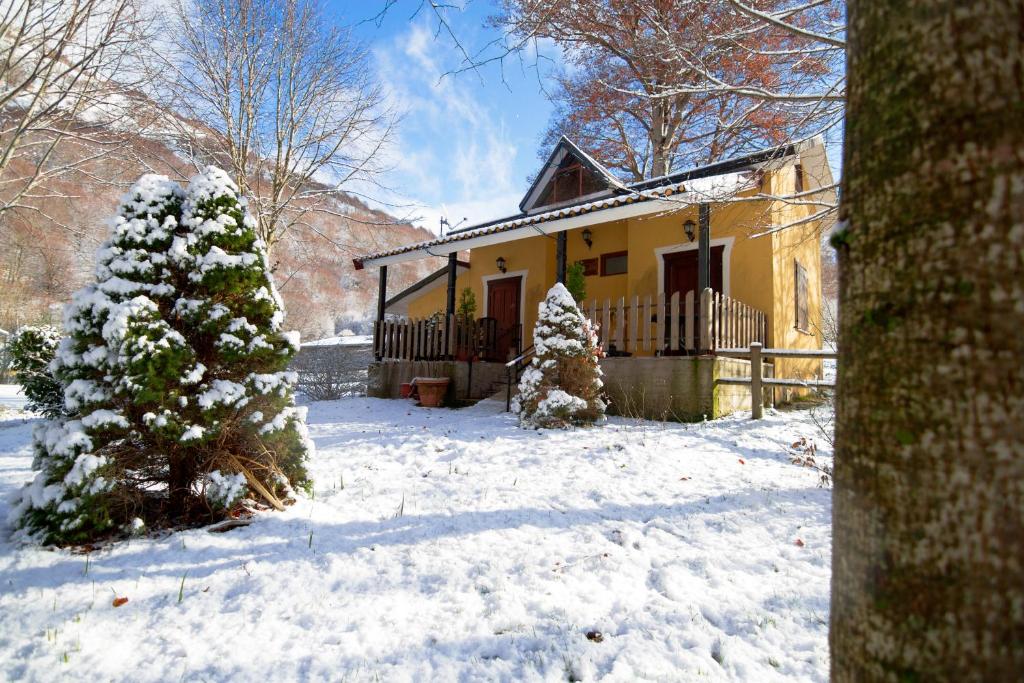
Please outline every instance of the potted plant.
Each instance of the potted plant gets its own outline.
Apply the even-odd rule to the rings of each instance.
[[[414,381],[415,386],[420,398],[420,405],[424,407],[441,407],[451,379],[444,377],[417,377]]]

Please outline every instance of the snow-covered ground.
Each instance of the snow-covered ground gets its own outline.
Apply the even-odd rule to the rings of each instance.
[[[303,347],[322,346],[349,345],[355,346],[370,345],[373,343],[373,335],[341,335],[302,343]]]
[[[26,399],[21,390],[21,386],[14,384],[0,384],[0,413],[4,409],[17,410],[24,407]]]
[[[303,680],[358,681],[597,680],[826,680],[830,536],[830,490],[818,488],[816,472],[790,464],[786,448],[801,435],[819,444],[819,461],[830,462],[832,455],[805,412],[774,414],[757,423],[737,417],[696,426],[613,419],[604,427],[568,432],[524,432],[493,402],[458,411],[417,408],[403,402],[360,398],[311,404],[310,423],[319,452],[311,465],[316,496],[222,535],[199,529],[104,548],[88,554],[12,546],[4,529],[0,546],[0,678],[8,680]],[[0,422],[0,496],[29,478],[31,421],[9,418]],[[115,596],[129,600],[115,609]]]

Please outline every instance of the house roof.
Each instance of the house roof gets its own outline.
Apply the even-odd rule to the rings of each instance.
[[[521,238],[531,234],[547,234],[575,228],[592,221],[581,217],[598,212],[608,212],[604,219],[611,220],[676,208],[680,200],[692,203],[722,199],[754,185],[753,171],[799,153],[806,145],[821,144],[818,139],[798,143],[790,143],[746,155],[627,185],[619,183],[597,197],[591,197],[550,210],[533,213],[523,212],[453,231],[446,236],[356,258],[354,264],[357,270],[369,265],[382,265],[431,256],[444,256],[452,252]],[[565,138],[558,143],[561,148],[579,149]],[[538,185],[536,181],[524,199],[524,205]],[[598,164],[588,157],[590,164]]]
[[[445,278],[449,270],[449,266],[447,263],[445,266],[421,279],[386,301],[385,306],[385,312],[395,312],[389,310],[404,303],[413,295],[425,290],[433,289],[432,285],[437,286],[442,279]],[[470,263],[463,261],[457,261],[456,274],[463,272],[470,268]]]
[[[612,173],[563,135],[555,146],[544,165],[525,194],[519,205],[520,211],[524,214],[534,209],[544,190],[566,156],[570,155],[577,159],[580,163],[600,184],[605,186],[605,192],[617,188],[624,188],[623,183],[615,177]]]

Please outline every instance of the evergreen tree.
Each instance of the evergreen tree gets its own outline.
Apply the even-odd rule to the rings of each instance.
[[[540,304],[538,318],[534,330],[535,355],[522,377],[514,409],[519,415],[521,425],[527,427],[554,428],[592,424],[603,416],[606,406],[601,396],[602,383],[596,332],[590,322],[582,313],[566,287],[559,283],[550,289],[544,301]]]
[[[75,542],[94,538],[141,518],[146,524],[203,522],[241,497],[249,488],[279,509],[290,494],[289,483],[305,483],[303,463],[311,448],[305,434],[304,413],[292,403],[293,374],[284,369],[298,346],[297,334],[282,332],[283,310],[269,275],[264,246],[256,236],[237,191],[224,172],[211,166],[191,180],[186,192],[162,176],[145,175],[126,196],[113,223],[113,236],[99,251],[95,282],[77,293],[65,311],[66,336],[53,367],[64,386],[64,417],[42,425],[35,435],[37,478],[25,488],[11,516],[16,525],[49,542]]]
[[[28,400],[26,405],[29,409],[54,419],[61,414],[63,403],[63,387],[50,368],[61,339],[61,334],[57,329],[49,325],[35,326],[22,326],[13,336],[9,348],[11,356],[11,366],[15,373],[15,377]]]

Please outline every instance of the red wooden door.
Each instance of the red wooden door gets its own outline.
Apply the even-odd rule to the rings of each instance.
[[[699,330],[699,307],[700,295],[698,291],[698,250],[693,249],[664,255],[664,289],[666,301],[666,316],[670,315],[669,303],[673,293],[680,292],[680,308],[679,333],[682,347],[685,333],[683,317],[686,292],[694,291],[694,331]],[[710,249],[710,275],[712,291],[722,292],[724,246],[715,246]],[[666,339],[670,338],[670,326],[666,325]]]
[[[509,351],[515,349],[519,338],[520,312],[521,275],[497,280],[488,281],[488,299],[487,316],[496,320],[496,331],[495,346],[493,355],[494,359],[504,361],[508,359]]]

